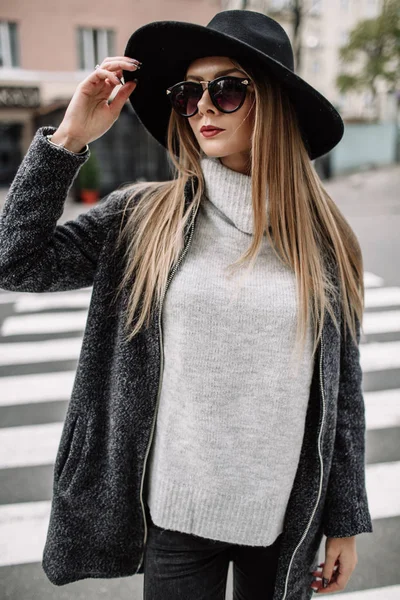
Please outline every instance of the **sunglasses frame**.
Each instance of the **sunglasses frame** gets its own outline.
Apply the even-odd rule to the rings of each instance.
[[[216,108],[221,112],[228,114],[230,114],[240,109],[245,100],[246,96],[247,86],[252,82],[247,78],[242,78],[235,76],[224,75],[212,80],[206,81],[198,81],[185,80],[177,83],[167,88],[166,93],[169,97],[173,109],[181,116],[188,118],[193,117],[198,111],[198,104],[204,93],[206,88],[209,92],[211,100]],[[238,80],[244,87],[244,91],[242,99],[239,105],[235,109],[228,111],[221,109],[218,105],[214,97],[213,87],[221,80],[225,80],[230,79]],[[201,86],[202,90],[202,94],[197,102],[195,111],[191,114],[186,115],[176,110],[176,109],[173,103],[172,97],[173,89],[184,84],[191,84],[197,86]],[[205,86],[202,84],[208,84]]]

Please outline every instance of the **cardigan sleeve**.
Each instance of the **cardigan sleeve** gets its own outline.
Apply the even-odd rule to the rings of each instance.
[[[65,199],[80,168],[89,158],[90,150],[82,154],[75,154],[49,143],[45,136],[55,131],[55,127],[41,127],[37,131],[9,189],[0,218],[0,285],[4,290],[27,292],[52,292],[78,289],[92,285],[99,255],[112,218],[120,212],[124,195],[122,190],[115,190],[102,199],[87,212],[80,215],[76,219],[57,225],[57,221],[63,214]]]
[[[347,324],[347,331],[346,342],[342,335],[341,348],[341,369],[339,387],[335,444],[328,484],[327,494],[324,509],[324,534],[328,537],[349,537],[360,533],[373,531],[366,490],[365,473],[365,434],[366,430],[365,415],[365,407],[362,389],[362,372],[359,347],[360,339],[360,323],[356,317],[356,333],[357,345],[352,338]]]

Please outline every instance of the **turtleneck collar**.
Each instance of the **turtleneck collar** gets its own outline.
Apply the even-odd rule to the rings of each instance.
[[[249,234],[253,234],[253,219],[251,177],[226,167],[217,157],[201,156],[200,161],[205,181],[205,195],[234,225],[239,230]],[[267,191],[266,207],[268,203],[268,193]]]

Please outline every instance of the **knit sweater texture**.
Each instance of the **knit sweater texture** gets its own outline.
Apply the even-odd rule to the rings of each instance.
[[[148,464],[148,503],[154,523],[161,527],[237,544],[264,546],[271,545],[282,531],[285,512],[299,461],[313,368],[310,326],[301,363],[296,363],[292,354],[296,330],[296,285],[294,273],[277,257],[265,235],[256,264],[239,286],[237,274],[229,280],[224,268],[235,261],[249,246],[253,232],[251,177],[229,169],[218,158],[204,157],[201,162],[206,188],[200,207],[190,253],[176,273],[164,298],[162,316],[164,366],[155,432]]]

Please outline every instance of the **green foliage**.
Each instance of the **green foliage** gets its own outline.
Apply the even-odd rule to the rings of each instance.
[[[361,89],[365,86],[360,76],[352,75],[346,73],[342,73],[337,76],[336,83],[341,92],[344,93],[350,90],[354,90]]]
[[[80,170],[78,174],[78,179],[80,189],[98,190],[100,185],[100,170],[98,161],[93,149],[90,149],[90,155],[86,163],[84,163]]]
[[[393,91],[400,88],[400,0],[384,0],[381,13],[376,19],[368,19],[359,22],[350,33],[348,43],[340,49],[339,56],[345,67],[353,66],[352,72],[342,71],[337,78],[336,83],[341,93],[352,89],[357,90],[364,88],[370,89],[375,97],[376,89],[375,83],[378,78],[385,80],[389,83],[389,89]]]

